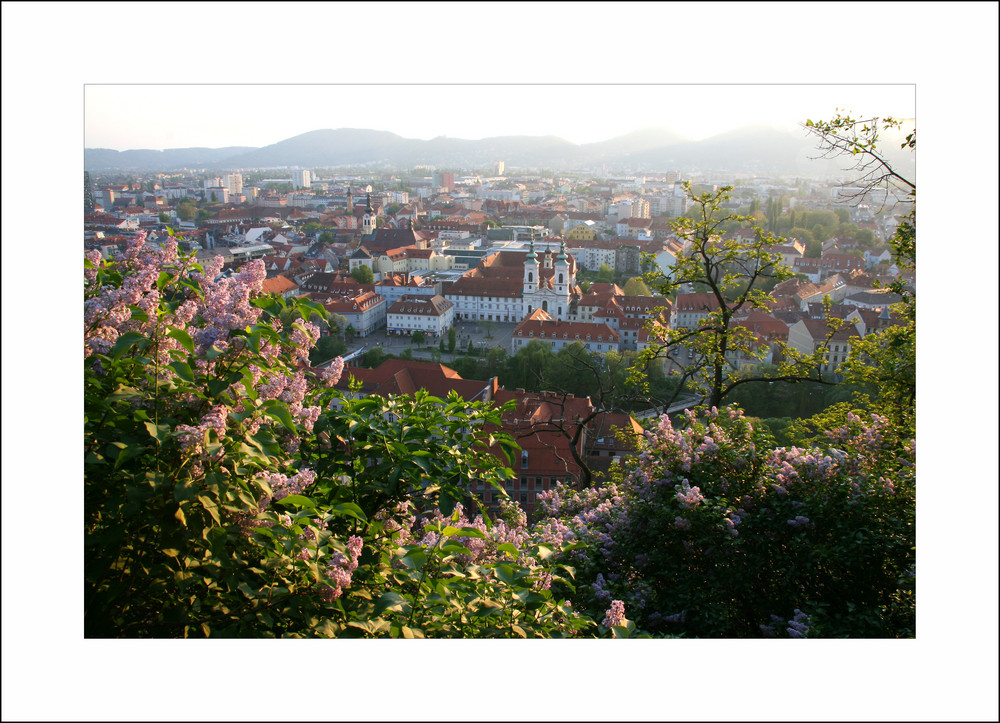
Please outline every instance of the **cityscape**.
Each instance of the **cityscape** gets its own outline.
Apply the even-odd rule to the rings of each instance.
[[[487,168],[419,168],[373,173],[357,169],[234,169],[213,175],[209,169],[152,172],[86,171],[85,247],[108,257],[122,251],[131,234],[145,233],[149,244],[171,238],[202,261],[220,255],[227,274],[258,258],[266,269],[263,292],[320,303],[340,324],[323,327],[350,366],[340,385],[362,382],[362,390],[401,393],[413,388],[416,376],[439,397],[462,388],[469,399],[514,400],[521,413],[507,418],[508,429],[534,448],[507,489],[532,516],[538,494],[563,481],[578,485],[591,470],[629,451],[615,443],[615,427],[640,428],[629,412],[649,415],[702,401],[693,388],[671,388],[671,395],[631,404],[586,396],[569,404],[567,388],[502,389],[496,374],[472,384],[448,365],[458,360],[464,370],[490,352],[496,367],[532,343],[545,345],[554,356],[576,344],[588,355],[632,359],[663,342],[670,331],[692,330],[719,305],[706,290],[687,283],[668,296],[654,295],[642,279],[654,272],[669,280],[678,258],[691,253],[691,240],[678,233],[673,223],[695,206],[684,182],[705,193],[732,186],[723,208],[786,236],[768,247],[796,276],[772,287],[766,308],[742,307],[733,320],[757,338],[757,345],[729,354],[733,372],[779,362],[783,344],[808,355],[827,343],[823,319],[831,313],[850,322],[831,345],[821,372],[835,376],[854,339],[898,322],[890,308],[901,299],[887,287],[898,281],[913,289],[915,274],[896,265],[888,242],[909,210],[905,202],[887,204],[883,189],[861,189],[834,180],[702,172],[686,177],[680,170],[644,175],[551,174],[512,168],[498,158]],[[540,404],[590,422],[579,432],[522,434]],[[697,367],[694,348],[681,344],[658,363],[661,376],[680,375]],[[747,226],[731,228],[727,236],[752,240],[755,232]],[[483,491],[483,501],[496,507],[496,493]]]
[[[995,138],[964,131],[996,114],[996,7],[986,4],[869,5],[647,4],[345,4],[108,6],[4,3],[5,369],[4,719],[287,718],[287,695],[235,695],[276,652],[313,648],[316,664],[347,662],[348,691],[335,687],[330,716],[360,719],[441,717],[416,707],[416,682],[385,663],[385,645],[420,646],[420,675],[446,705],[470,720],[514,717],[493,690],[532,650],[545,646],[547,675],[517,693],[521,706],[551,719],[996,719],[996,624],[987,613],[973,637],[954,634],[955,609],[995,608],[995,519],[955,513],[958,498],[992,510],[997,486],[970,467],[976,449],[994,449],[996,421],[954,397],[995,398],[995,351],[951,301],[970,252],[959,249],[957,215],[940,222],[956,191],[995,174]],[[22,238],[56,239],[54,274],[31,275]],[[973,358],[987,366],[975,390],[952,373]],[[44,592],[43,557],[71,596]],[[66,513],[83,515],[83,534],[58,532]],[[661,682],[675,660],[687,667],[675,690]],[[72,382],[73,353],[83,341],[83,378]],[[586,674],[602,682],[591,696],[574,695]],[[15,340],[49,340],[37,353],[19,353]],[[995,244],[976,249],[979,267],[994,265]],[[59,245],[83,229],[83,253]],[[496,680],[469,684],[469,663]],[[747,673],[747,664],[769,671],[777,687]],[[926,188],[916,212],[917,171]],[[995,198],[976,202],[994,217]],[[43,693],[54,677],[63,694]]]

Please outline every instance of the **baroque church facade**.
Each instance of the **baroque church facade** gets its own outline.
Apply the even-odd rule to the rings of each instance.
[[[539,256],[536,252],[533,240],[524,263],[521,318],[527,318],[534,310],[541,309],[557,320],[565,321],[571,316],[571,310],[579,299],[579,291],[576,284],[576,259],[566,254],[565,241],[561,243],[558,255],[553,255],[551,248]]]

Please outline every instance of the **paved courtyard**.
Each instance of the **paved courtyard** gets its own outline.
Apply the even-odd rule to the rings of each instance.
[[[474,347],[479,349],[499,347],[511,352],[511,339],[516,323],[457,321],[455,325],[456,335],[456,354],[466,351],[471,340]],[[426,342],[418,346],[411,344],[409,337],[388,334],[385,328],[365,337],[356,337],[348,347],[348,353],[364,348],[365,350],[379,346],[387,353],[398,355],[408,348],[412,349],[414,358],[423,358],[428,359],[432,356],[426,347],[438,347],[438,337],[428,336]],[[446,351],[442,355],[442,362],[446,363],[454,356]],[[445,335],[445,344],[447,349],[447,335]]]

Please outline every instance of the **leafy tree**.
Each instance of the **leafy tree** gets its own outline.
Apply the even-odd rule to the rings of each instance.
[[[915,429],[916,303],[914,293],[898,279],[887,287],[903,300],[892,308],[899,323],[869,334],[852,344],[849,359],[840,366],[845,380],[873,391],[857,401],[888,414],[890,418],[905,434]],[[806,121],[805,127],[816,135],[825,157],[849,157],[860,177],[851,183],[862,188],[860,197],[878,193],[884,198],[903,203],[909,210],[890,242],[895,263],[903,270],[915,270],[916,211],[916,182],[903,176],[889,162],[879,142],[887,130],[900,130],[902,122],[890,117],[861,120],[838,114],[831,122]],[[900,144],[902,149],[915,150],[916,138],[914,127]]]
[[[179,203],[176,210],[178,218],[182,221],[189,222],[194,219],[198,211],[197,207],[194,202],[189,199],[182,199]]]
[[[447,349],[449,353],[454,353],[456,347],[457,339],[457,333],[455,327],[451,326],[448,331]]]
[[[324,244],[331,244],[335,242],[336,238],[333,232],[329,230],[323,230],[319,235],[318,239],[319,243]]]
[[[768,296],[761,287],[764,281],[789,279],[793,274],[782,262],[780,255],[770,250],[779,240],[759,228],[747,217],[725,211],[722,204],[730,198],[728,186],[699,196],[691,195],[690,184],[684,184],[699,218],[681,217],[674,224],[677,233],[688,240],[691,252],[677,259],[671,277],[666,277],[658,270],[646,275],[647,282],[663,296],[687,283],[706,289],[714,301],[714,307],[695,329],[654,330],[659,336],[657,345],[651,345],[640,356],[641,368],[645,368],[657,357],[667,357],[676,346],[681,345],[694,350],[697,359],[682,372],[682,381],[690,381],[709,407],[718,407],[733,388],[742,384],[766,379],[752,374],[737,374],[733,357],[761,358],[765,353],[749,330],[735,323],[734,318],[740,311],[756,308],[767,309]],[[782,350],[789,360],[778,379],[792,382],[815,377],[820,357],[802,358],[786,347]],[[723,225],[751,227],[756,231],[754,239],[722,235]]]
[[[420,330],[415,330],[411,336],[410,340],[412,344],[423,344],[426,340],[424,332]]]
[[[628,280],[623,288],[626,295],[631,296],[652,296],[650,289],[641,277],[633,277]]]
[[[163,223],[168,223],[170,220],[170,216],[169,214],[165,212],[161,212],[158,217],[160,222]]]
[[[614,270],[606,264],[601,263],[596,278],[597,282],[604,283],[612,283],[614,280]]]
[[[372,269],[369,265],[361,264],[351,271],[351,275],[354,280],[361,284],[370,284],[374,283],[374,274]]]

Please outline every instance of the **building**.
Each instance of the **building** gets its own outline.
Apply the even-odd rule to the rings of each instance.
[[[311,184],[311,174],[309,170],[297,170],[293,172],[292,183],[294,188],[310,188]]]
[[[231,174],[227,174],[224,178],[224,184],[231,196],[238,196],[243,194],[243,183],[242,174],[238,173]]]
[[[539,340],[549,346],[554,353],[577,342],[581,343],[587,351],[601,353],[612,351],[621,351],[621,334],[606,323],[597,323],[562,321],[556,319],[541,309],[536,309],[516,326],[512,334],[511,347],[511,354],[515,354],[522,348],[533,340]]]
[[[521,318],[526,318],[539,308],[558,320],[565,321],[570,317],[571,305],[580,297],[576,280],[576,259],[566,254],[565,242],[561,243],[559,253],[554,258],[551,249],[544,253],[540,263],[532,242],[524,263]]]
[[[426,297],[415,295],[405,295],[390,306],[387,312],[386,327],[389,334],[411,336],[416,330],[433,337],[442,337],[454,323],[454,304],[440,295]]]

